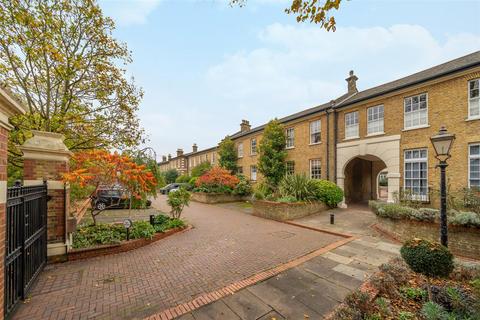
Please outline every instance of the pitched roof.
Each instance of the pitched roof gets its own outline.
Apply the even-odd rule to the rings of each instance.
[[[332,103],[337,104],[341,103],[349,98],[348,92],[330,102],[326,103],[304,110],[287,116],[277,120],[281,123],[285,123],[307,116],[323,111],[330,107]],[[240,131],[230,136],[231,139],[235,139],[244,136],[263,130],[267,124],[263,124],[263,125],[253,128],[250,130],[242,132]]]
[[[347,100],[335,107],[340,108],[362,101],[372,98],[421,83],[457,72],[477,66],[480,66],[480,50],[467,55],[447,62],[422,71],[413,74],[397,80],[393,81],[359,92]]]

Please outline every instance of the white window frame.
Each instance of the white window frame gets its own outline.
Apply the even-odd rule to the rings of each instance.
[[[309,123],[310,137],[310,145],[313,145],[321,143],[321,120],[319,119],[317,120],[312,121]],[[318,133],[318,140],[316,143],[314,140],[315,135],[317,135]]]
[[[286,175],[296,174],[295,173],[295,161],[291,160],[287,161],[286,162],[285,168],[286,170]],[[289,170],[290,172],[289,164],[291,164],[291,169],[292,169],[290,173]]]
[[[313,179],[321,179],[322,170],[322,166],[321,159],[310,159],[309,162],[309,168],[310,178]],[[313,173],[312,168],[313,170],[313,165],[314,163],[318,163],[319,169],[320,172],[316,173]]]
[[[352,139],[359,138],[359,111],[357,110],[358,111],[353,111],[345,114],[345,139]],[[350,117],[353,117],[353,123],[349,123],[351,122]]]
[[[480,90],[480,78],[476,79],[473,79],[469,81],[468,82],[468,118],[469,120],[473,120],[480,119],[480,91],[478,97],[473,98],[471,97],[471,93],[472,89],[470,89],[470,87],[471,83],[476,82],[478,87],[477,90]],[[474,102],[477,106],[478,110],[478,114],[472,115],[472,111],[473,109],[472,105]]]
[[[250,168],[250,180],[252,181],[256,181],[257,179],[257,170],[258,172],[257,166],[253,165],[251,165]]]
[[[409,130],[428,127],[429,125],[428,113],[429,109],[428,102],[428,93],[424,92],[416,95],[409,96],[404,98],[404,105],[403,109],[404,119],[404,130]],[[421,115],[422,110],[420,108],[420,100],[422,96],[425,96],[425,101],[426,105],[425,112],[425,123],[420,123],[420,119],[418,125],[413,125],[407,126],[407,114],[411,114],[412,115],[414,114],[419,115],[419,119],[423,118]],[[413,105],[413,99],[415,98],[418,97],[418,104],[419,109],[414,111],[411,111],[407,112],[406,110],[407,102],[409,99],[411,102],[412,107]]]
[[[238,158],[243,158],[243,141],[241,144],[240,142],[237,146],[237,154]]]
[[[425,186],[426,190],[425,194],[417,194],[413,193],[413,186],[408,188],[412,191],[412,200],[423,201],[429,201],[429,181],[428,177],[429,173],[428,158],[428,148],[418,148],[416,149],[412,149],[404,150],[403,181],[403,189],[407,191],[406,182],[408,180],[412,180],[416,179],[421,180],[425,180],[427,185]],[[422,163],[423,161],[426,165],[426,175],[425,179],[420,178],[422,177],[415,178],[411,177],[407,178],[407,174],[406,165],[408,163]],[[407,153],[411,152],[412,154],[416,151],[420,152],[425,151],[425,157],[411,158],[407,160]],[[421,172],[421,170],[418,171]]]
[[[211,156],[211,164],[214,165],[215,165],[216,157],[215,153],[212,153]]]
[[[250,154],[252,155],[256,155],[257,153],[257,143],[256,138],[252,138],[250,141]]]
[[[376,105],[378,106],[373,106],[368,108],[367,111],[367,136],[383,134],[384,132],[384,105]]]
[[[480,147],[480,143],[473,143],[468,145],[468,187],[471,188],[471,181],[473,180],[471,176],[471,161],[474,159],[480,159],[480,154],[478,155],[472,155],[471,152],[471,147],[476,146]],[[480,180],[476,178],[475,180]],[[479,186],[480,188],[480,185]]]
[[[285,130],[286,134],[286,149],[291,149],[295,147],[295,132],[294,127],[290,127]]]

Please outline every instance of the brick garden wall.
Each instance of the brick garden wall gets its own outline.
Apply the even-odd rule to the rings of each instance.
[[[377,217],[378,224],[375,226],[382,231],[392,236],[399,241],[403,242],[414,237],[423,238],[432,241],[439,241],[439,235],[440,229],[439,224],[425,222],[405,220],[395,220]],[[455,254],[476,259],[480,259],[480,229],[462,227],[449,225],[448,230],[449,242],[448,244],[451,251]]]
[[[320,202],[288,203],[283,203],[261,200],[257,200],[253,202],[253,215],[269,219],[280,221],[284,221],[296,219],[320,212],[324,211],[328,208],[324,203]]]

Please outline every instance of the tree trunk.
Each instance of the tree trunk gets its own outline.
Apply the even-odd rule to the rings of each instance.
[[[427,275],[426,280],[427,286],[428,298],[431,303],[433,301],[431,287],[430,279]]]

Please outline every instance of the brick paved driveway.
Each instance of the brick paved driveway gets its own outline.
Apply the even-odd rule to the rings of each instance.
[[[340,239],[339,237],[251,216],[228,208],[193,203],[186,210],[184,216],[195,228],[187,232],[178,234],[145,247],[130,252],[103,257],[48,266],[35,286],[28,302],[20,306],[14,319],[138,319],[190,300],[202,293],[214,290],[310,252]],[[164,196],[153,202],[156,207],[167,210]]]

